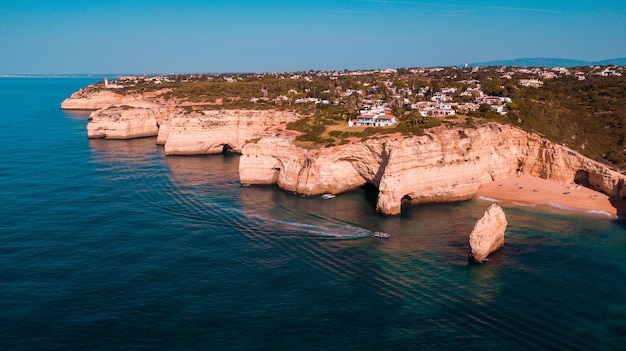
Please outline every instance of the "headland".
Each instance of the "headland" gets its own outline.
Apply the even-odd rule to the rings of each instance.
[[[106,81],[77,91],[61,105],[65,109],[93,109],[87,131],[90,138],[124,139],[155,136],[167,155],[194,155],[230,152],[241,153],[239,175],[241,184],[276,185],[286,191],[309,196],[343,193],[370,184],[378,189],[377,210],[386,215],[399,215],[403,205],[469,200],[478,196],[527,204],[555,204],[563,207],[619,215],[614,199],[626,197],[625,176],[614,167],[585,156],[561,143],[555,143],[539,133],[525,130],[505,122],[515,118],[518,123],[523,123],[524,112],[511,97],[486,95],[477,80],[463,80],[453,87],[407,86],[407,80],[394,80],[397,72],[359,73],[316,73],[316,78],[298,75],[287,77],[188,76],[182,77],[124,77],[115,82]],[[543,82],[531,77],[524,71],[515,89],[541,89]],[[583,80],[578,71],[539,71],[543,75],[574,75],[579,82]],[[452,98],[475,100],[474,104],[447,103]],[[287,78],[296,82],[284,85]]]

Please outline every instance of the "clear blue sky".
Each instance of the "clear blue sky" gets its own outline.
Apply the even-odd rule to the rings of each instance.
[[[0,74],[99,73],[265,72],[327,69],[332,70],[452,65],[501,59],[540,57],[600,60],[626,56],[626,0],[544,0],[538,1],[380,0],[240,1],[96,0],[0,0]]]

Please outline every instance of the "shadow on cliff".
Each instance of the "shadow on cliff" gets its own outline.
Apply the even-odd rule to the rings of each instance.
[[[362,188],[363,189],[366,202],[373,208],[375,209],[377,204],[379,192],[379,189],[374,185],[370,183],[366,183]]]
[[[616,210],[617,218],[615,222],[626,228],[626,199],[622,199],[616,196],[609,196],[609,201]],[[574,179],[574,183],[589,189],[602,193],[601,189],[591,186],[589,180],[589,173],[583,170],[578,170],[575,175]]]
[[[626,199],[622,199],[618,197],[610,197],[609,200],[611,204],[616,210],[618,218],[614,221],[621,226],[626,228]]]

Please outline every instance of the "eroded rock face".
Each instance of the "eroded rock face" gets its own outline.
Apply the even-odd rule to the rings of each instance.
[[[480,185],[516,174],[530,175],[563,183],[570,183],[583,177],[588,185],[609,195],[624,197],[626,192],[623,186],[626,177],[602,164],[591,160],[571,150],[514,127],[492,123],[472,129],[450,128],[440,128],[429,130],[427,135],[409,138],[399,137],[387,137],[333,147],[308,150],[297,147],[293,141],[282,137],[263,138],[243,146],[239,169],[241,182],[249,184],[264,184],[275,183],[283,189],[306,195],[333,193],[354,189],[369,183],[379,187],[377,209],[386,214],[395,215],[400,214],[402,201],[406,201],[413,204],[460,201],[472,198],[476,193]]]
[[[62,103],[63,108],[91,109],[106,107],[93,113],[88,128],[89,137],[123,139],[158,135],[156,143],[164,145],[166,155],[189,155],[221,153],[224,149],[242,154],[239,170],[241,184],[276,184],[283,189],[305,195],[335,194],[355,189],[369,183],[380,189],[376,208],[384,214],[395,215],[400,214],[402,202],[413,204],[460,201],[474,197],[480,185],[516,174],[533,176],[568,184],[575,181],[612,196],[626,197],[625,176],[560,145],[514,127],[492,123],[473,128],[451,128],[441,127],[428,130],[426,135],[417,137],[387,136],[349,143],[339,146],[308,149],[298,147],[295,142],[296,133],[285,130],[286,124],[299,118],[295,113],[282,111],[226,110],[185,113],[177,107],[177,102],[159,100],[159,91],[133,96],[123,96],[109,90],[81,90]]]
[[[91,121],[87,124],[88,138],[127,139],[154,136],[158,134],[157,114],[151,108],[124,107],[111,107],[93,112],[90,116]]]
[[[496,204],[492,204],[485,212],[482,218],[476,223],[474,228],[469,237],[469,256],[473,261],[481,263],[484,262],[488,255],[500,249],[504,244],[504,234],[508,223],[504,212],[501,207]]]
[[[104,109],[113,106],[120,106],[125,105],[137,107],[153,107],[156,105],[162,105],[159,107],[166,107],[159,103],[158,96],[167,91],[166,89],[153,91],[140,94],[128,94],[112,89],[99,89],[94,86],[89,86],[74,93],[68,98],[61,103],[61,108],[67,110],[95,110]]]
[[[62,109],[71,110],[96,110],[106,108],[110,106],[123,104],[129,102],[130,98],[109,90],[103,90],[95,92],[88,92],[84,89],[81,89],[73,94],[62,102],[61,107]]]
[[[283,137],[261,138],[258,142],[246,144],[243,149],[239,168],[240,180],[242,184],[277,184],[284,190],[307,195],[317,195],[326,193],[335,194],[358,188],[370,179],[376,179],[376,173],[380,167],[381,160],[378,152],[372,152],[366,144],[355,144],[338,147],[307,149],[294,147],[294,141]]]
[[[217,111],[205,111],[186,114],[179,113],[168,121],[164,122],[159,133],[158,142],[164,144],[166,155],[183,155],[216,154],[221,153],[225,147],[229,151],[240,153],[244,145],[249,141],[272,135],[283,129],[287,123],[298,119],[297,114],[290,112],[266,110],[261,111],[249,110],[219,110]]]

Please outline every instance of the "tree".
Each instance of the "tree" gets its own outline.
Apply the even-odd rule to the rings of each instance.
[[[479,107],[479,111],[484,114],[492,110],[490,105],[486,103],[481,103]]]

